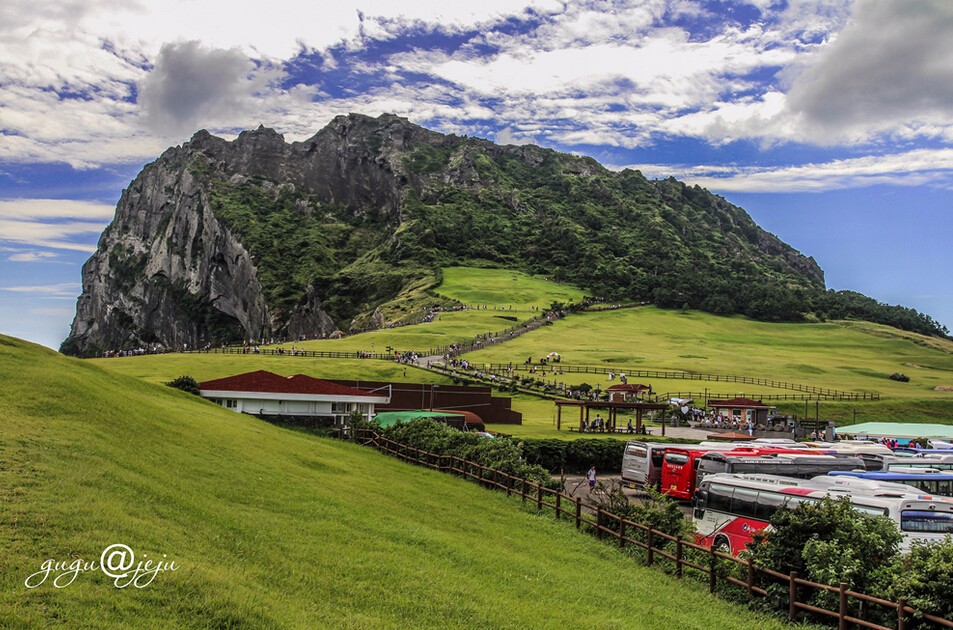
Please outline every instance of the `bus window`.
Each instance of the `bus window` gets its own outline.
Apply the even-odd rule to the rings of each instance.
[[[872,516],[883,516],[887,515],[886,509],[881,507],[866,506],[854,502],[853,507],[856,511]]]
[[[708,489],[707,504],[707,508],[727,513],[730,513],[732,491],[731,487],[718,484],[711,484]]]
[[[751,517],[755,516],[758,510],[758,491],[746,488],[738,487],[734,489],[731,507],[731,512],[739,516],[747,516]]]
[[[665,462],[676,465],[682,465],[688,462],[689,456],[681,453],[666,453],[664,457]]]
[[[770,520],[774,513],[785,504],[785,497],[780,494],[772,492],[760,492],[758,497],[756,517],[765,520]]]
[[[935,481],[927,479],[918,480],[911,482],[922,490],[929,494],[940,494],[938,487],[938,485]]]
[[[647,454],[647,450],[644,446],[636,444],[629,444],[626,448],[626,455],[627,455],[641,459],[645,459]]]
[[[940,512],[913,510],[904,510],[901,514],[901,531],[947,534],[953,534],[953,514]]]

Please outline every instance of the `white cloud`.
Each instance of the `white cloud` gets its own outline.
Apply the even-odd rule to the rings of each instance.
[[[12,219],[17,220],[62,218],[97,220],[102,225],[102,219],[111,219],[115,212],[115,206],[92,201],[59,199],[7,199],[0,201],[0,219]]]
[[[55,298],[64,297],[70,297],[75,298],[81,290],[81,284],[72,282],[47,285],[36,285],[14,286],[0,287],[0,291],[5,291],[14,293],[27,294],[37,297],[51,297]]]
[[[114,214],[114,207],[97,202],[51,199],[15,199],[11,200],[0,200],[0,241],[38,247],[86,252],[95,251],[96,240]],[[15,258],[9,260],[26,261],[25,257]],[[37,259],[49,255],[37,254]]]
[[[52,252],[36,251],[27,251],[10,255],[6,260],[13,262],[39,262],[50,261],[57,258],[57,254]]]
[[[514,134],[512,127],[506,127],[496,133],[495,142],[501,145],[520,145],[533,144],[538,142],[532,134],[528,134],[518,131]]]
[[[657,178],[673,176],[718,192],[811,192],[862,187],[880,184],[907,186],[937,185],[947,187],[953,186],[953,149],[920,149],[900,153],[880,156],[869,156],[831,161],[826,163],[770,168],[747,167],[634,164],[624,167],[640,170],[646,177]]]

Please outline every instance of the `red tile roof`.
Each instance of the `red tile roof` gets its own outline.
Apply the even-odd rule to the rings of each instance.
[[[740,408],[751,407],[749,408],[758,407],[769,408],[769,405],[765,405],[762,401],[757,401],[742,397],[737,397],[732,399],[722,400],[714,400],[708,401],[708,406],[713,407],[731,407]]]
[[[301,374],[285,377],[263,370],[251,372],[214,380],[206,381],[199,384],[199,390],[256,392],[337,396],[379,397],[384,394],[375,394]]]
[[[645,391],[649,389],[649,387],[641,384],[618,384],[607,387],[607,391],[617,391],[638,392]]]

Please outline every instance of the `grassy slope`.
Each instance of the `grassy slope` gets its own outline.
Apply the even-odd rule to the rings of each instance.
[[[445,475],[405,465],[364,448],[279,429],[178,392],[58,355],[27,343],[0,336],[0,377],[5,385],[0,401],[0,550],[0,626],[52,624],[149,627],[241,626],[264,627],[578,627],[583,617],[588,627],[733,627],[778,624],[708,597],[704,592],[637,565],[611,549],[556,522],[520,511],[516,502]],[[154,558],[164,553],[182,569],[160,575],[146,589],[117,591],[102,573],[82,574],[70,587],[26,589],[22,581],[45,560],[97,559],[103,547],[120,541]]]
[[[735,317],[717,317],[697,312],[684,313],[647,307],[577,315],[515,340],[466,357],[477,366],[485,362],[519,362],[555,351],[562,352],[565,363],[626,369],[675,370],[745,375],[845,390],[878,392],[885,397],[879,403],[821,403],[821,417],[852,421],[901,420],[928,422],[953,422],[953,392],[935,392],[935,386],[953,386],[953,343],[863,322],[842,322],[822,324],[772,324]],[[446,269],[439,293],[462,301],[518,309],[504,312],[489,310],[442,313],[435,322],[352,336],[344,339],[306,342],[298,346],[321,350],[382,350],[388,347],[425,349],[511,326],[501,315],[531,318],[530,305],[579,298],[582,293],[545,280],[503,270],[456,267]],[[179,356],[112,359],[103,364],[113,370],[159,382],[187,373],[202,380],[262,368],[285,374],[301,371],[320,377],[404,380],[402,368],[385,362],[295,359],[271,359],[250,356],[212,357]],[[524,414],[523,428],[494,427],[500,430],[535,437],[555,435],[552,402],[518,395],[513,407]],[[656,392],[701,392],[707,385],[710,392],[750,395],[792,392],[748,385],[667,379],[651,381]],[[604,375],[548,375],[544,380],[608,385]],[[406,380],[420,382],[448,382],[410,367]],[[804,403],[779,403],[781,410],[804,415]],[[894,371],[910,375],[911,383],[899,383],[886,377]]]
[[[752,321],[741,317],[717,317],[699,312],[686,312],[643,307],[618,311],[575,315],[531,335],[472,354],[468,357],[477,363],[514,361],[544,350],[559,351],[566,364],[594,365],[619,369],[673,370],[754,376],[849,390],[877,391],[885,395],[944,395],[932,389],[938,385],[953,385],[953,343],[947,343],[945,350],[917,344],[906,338],[878,336],[866,331],[837,324],[776,324]],[[912,378],[910,383],[900,383],[886,378],[891,372],[903,372]],[[660,381],[656,389],[668,389]]]
[[[520,272],[497,269],[486,269],[470,267],[449,267],[442,270],[444,280],[435,292],[468,305],[486,305],[490,308],[497,306],[521,310],[529,310],[535,307],[542,309],[549,307],[552,302],[580,302],[585,295],[581,289],[536,276],[531,276]]]

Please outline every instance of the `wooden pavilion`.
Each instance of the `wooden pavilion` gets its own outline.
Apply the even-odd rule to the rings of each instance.
[[[584,421],[588,423],[590,416],[590,409],[607,410],[607,417],[605,421],[605,427],[610,432],[617,432],[617,415],[619,409],[628,410],[634,409],[636,413],[636,433],[640,432],[642,427],[642,415],[644,411],[671,410],[671,405],[667,403],[652,403],[640,401],[623,402],[619,401],[565,400],[556,400],[557,412],[557,430],[561,430],[561,419],[563,407],[574,407],[579,409],[578,431],[583,431],[583,425]],[[665,435],[665,423],[662,422],[662,435]]]

